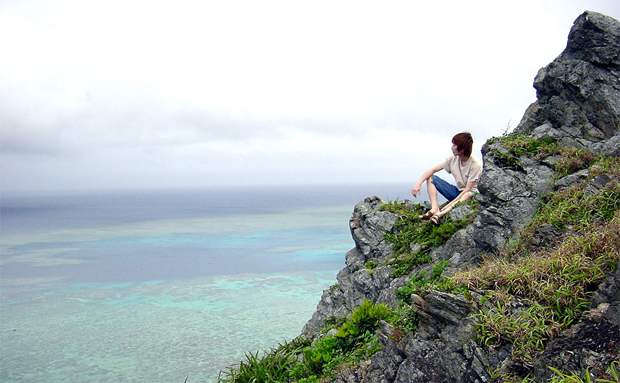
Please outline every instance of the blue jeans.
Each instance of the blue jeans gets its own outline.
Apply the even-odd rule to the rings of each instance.
[[[454,200],[460,193],[457,187],[447,182],[436,175],[431,176],[432,181],[436,188],[438,192],[442,195],[449,201]]]

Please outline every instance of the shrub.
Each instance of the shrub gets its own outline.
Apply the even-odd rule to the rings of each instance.
[[[386,304],[374,305],[372,301],[365,301],[362,305],[357,308],[352,314],[349,320],[340,327],[336,336],[340,338],[346,338],[350,336],[354,338],[368,331],[375,331],[379,321],[387,316],[389,311]]]
[[[442,224],[437,226],[429,222],[420,221],[419,216],[424,211],[418,204],[411,208],[394,203],[384,204],[381,209],[399,214],[400,217],[395,224],[395,233],[386,233],[383,238],[392,245],[394,256],[388,263],[394,270],[393,276],[398,277],[408,274],[415,265],[425,264],[431,261],[429,253],[432,249],[442,245],[457,231],[467,226],[473,219],[477,213],[478,207],[474,200],[465,202],[473,208],[473,213],[469,216],[456,221],[447,216],[442,217]],[[417,250],[411,249],[414,244],[419,245]]]
[[[223,371],[217,381],[227,383],[262,382],[282,382],[289,381],[289,374],[288,369],[292,364],[296,362],[304,347],[310,344],[308,340],[302,338],[298,338],[292,342],[281,344],[262,355],[258,352],[245,354],[245,360],[235,367],[230,367],[227,371]]]
[[[246,354],[246,360],[222,373],[219,382],[224,383],[269,382],[317,382],[320,377],[333,374],[338,365],[346,363],[356,363],[380,350],[378,339],[375,332],[380,320],[387,318],[389,311],[388,306],[384,304],[374,305],[372,301],[366,301],[356,309],[339,328],[336,335],[328,335],[311,344],[310,340],[300,337],[290,343],[285,343],[262,354],[258,352]]]
[[[520,134],[514,134],[506,136],[492,139],[488,143],[499,141],[508,150],[505,152],[499,151],[495,151],[492,155],[497,166],[518,171],[524,170],[519,161],[519,157],[526,156],[540,160],[555,154],[559,154],[560,150],[558,145],[553,140],[549,139],[536,140]]]
[[[314,375],[321,376],[333,371],[338,365],[348,362],[356,362],[374,353],[379,350],[377,338],[374,332],[378,326],[379,321],[386,318],[390,312],[386,304],[374,305],[372,301],[366,301],[358,307],[340,327],[335,335],[328,335],[315,342],[313,346],[303,348],[303,359],[291,368],[291,377],[298,379]]]
[[[406,285],[396,291],[395,294],[396,298],[402,300],[404,303],[411,304],[411,295],[422,291],[430,284],[439,280],[445,268],[449,262],[444,260],[437,263],[434,267],[429,278],[425,278],[426,274],[426,271],[421,271],[418,275],[411,278]]]

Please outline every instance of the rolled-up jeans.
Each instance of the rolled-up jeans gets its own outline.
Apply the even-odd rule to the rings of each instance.
[[[447,182],[436,175],[431,176],[432,181],[436,188],[438,192],[442,195],[449,201],[454,200],[461,192],[457,187]],[[470,193],[475,194],[473,191]]]

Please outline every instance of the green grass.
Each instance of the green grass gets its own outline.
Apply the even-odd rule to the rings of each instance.
[[[419,318],[413,307],[412,294],[418,294],[422,291],[430,288],[440,281],[442,274],[449,261],[439,261],[433,268],[427,279],[426,275],[426,271],[423,271],[409,280],[406,285],[398,289],[395,293],[395,297],[399,300],[398,304],[391,308],[390,323],[399,328],[403,328],[413,332],[418,329]]]
[[[370,271],[376,269],[376,268],[378,265],[378,263],[373,261],[369,261],[365,263],[366,269]]]
[[[545,196],[543,204],[539,207],[538,211],[526,228],[520,234],[520,240],[507,247],[506,254],[509,258],[529,252],[529,245],[536,228],[544,224],[550,224],[560,230],[570,229],[580,234],[595,223],[608,222],[620,208],[620,182],[610,182],[597,194],[589,194],[586,189],[586,185],[596,176],[605,173],[620,179],[620,158],[613,157],[611,158],[599,158],[591,163],[591,173],[589,178],[566,189]]]
[[[605,225],[594,225],[588,228],[581,235],[568,238],[552,250],[518,258],[508,262],[505,257],[496,257],[488,260],[478,268],[456,274],[452,280],[452,284],[463,286],[474,291],[486,293],[494,304],[493,308],[479,312],[478,342],[492,351],[507,345],[513,346],[512,359],[526,368],[530,367],[535,356],[544,349],[548,341],[575,323],[586,309],[596,288],[604,278],[615,270],[620,259],[620,216],[618,212],[615,217]],[[509,308],[515,297],[526,303],[528,309],[516,313]]]
[[[554,165],[554,169],[556,172],[556,180],[580,170],[587,168],[596,161],[602,158],[594,155],[591,151],[584,149],[579,149],[567,147],[560,147],[559,152],[562,156],[561,160]]]
[[[353,365],[368,358],[381,349],[375,331],[378,327],[380,320],[389,318],[391,312],[386,304],[375,305],[370,301],[366,301],[352,313],[352,314],[338,325],[336,334],[331,334],[323,337],[314,342],[302,337],[296,339],[292,342],[282,344],[277,347],[263,353],[258,352],[246,354],[245,360],[237,366],[230,367],[219,379],[220,383],[284,382],[293,382],[308,383],[331,377],[345,366]]]
[[[559,148],[556,142],[551,139],[536,140],[527,136],[519,134],[514,134],[497,138],[490,140],[492,142],[499,139],[503,146],[516,156],[527,155],[531,156],[539,160],[543,159],[551,155],[559,153]]]
[[[512,163],[512,167],[519,168],[518,158],[523,155],[540,160],[553,155],[559,155],[555,162],[556,179],[588,167],[590,175],[587,179],[562,191],[552,193],[544,198],[543,203],[529,225],[520,234],[519,239],[509,246],[500,254],[489,257],[480,267],[458,273],[450,278],[441,278],[441,264],[437,264],[430,277],[421,272],[395,293],[405,307],[411,304],[410,295],[430,288],[472,296],[467,292],[477,292],[489,304],[478,313],[477,342],[491,352],[506,347],[511,351],[511,360],[518,373],[527,375],[537,355],[545,348],[549,341],[574,324],[589,307],[592,296],[604,278],[614,272],[620,260],[620,182],[612,181],[597,193],[588,192],[586,187],[595,176],[606,173],[620,180],[620,157],[599,158],[588,151],[564,148],[550,141],[541,142],[521,136],[502,139],[502,143],[508,150],[504,160]],[[559,240],[555,247],[545,250],[532,251],[530,245],[535,229],[544,224],[550,224],[560,231],[570,230],[571,235]],[[395,253],[405,253],[411,243],[418,243],[419,227],[393,239]],[[495,372],[497,381],[510,382],[529,382],[528,378],[511,375],[510,371]],[[577,375],[563,375],[558,370],[554,382],[579,382]],[[402,227],[412,227],[417,224],[410,214],[401,214]],[[524,309],[515,309],[513,304],[518,300],[524,304]]]
[[[392,201],[382,206],[381,210],[388,211],[398,214],[399,218],[394,225],[395,231],[384,235],[385,240],[392,245],[394,257],[387,263],[394,268],[393,277],[398,277],[406,275],[417,265],[425,264],[431,262],[430,251],[435,248],[447,242],[455,232],[465,227],[472,222],[478,210],[477,203],[473,200],[465,202],[473,208],[470,215],[459,220],[453,220],[447,215],[443,216],[441,225],[437,226],[428,221],[421,221],[418,216],[424,213],[423,207],[417,205],[410,207]],[[413,250],[412,246],[418,248]]]
[[[325,382],[344,369],[367,359],[381,348],[374,330],[382,318],[397,327],[413,331],[417,329],[418,319],[410,300],[412,294],[431,289],[463,294],[470,299],[473,291],[481,295],[486,308],[478,313],[477,342],[490,352],[506,347],[512,352],[511,361],[521,369],[509,371],[496,370],[493,374],[496,382],[533,382],[527,375],[534,360],[552,339],[575,323],[589,306],[593,294],[602,280],[617,268],[620,256],[620,183],[612,182],[597,194],[588,194],[585,187],[594,176],[605,173],[620,179],[620,158],[599,158],[586,151],[564,148],[549,140],[538,141],[514,134],[500,139],[507,152],[505,162],[518,169],[520,157],[524,155],[539,160],[559,155],[555,162],[556,179],[584,168],[590,168],[590,177],[577,185],[548,195],[529,225],[520,234],[519,239],[505,249],[501,254],[490,256],[477,268],[461,272],[449,278],[442,277],[447,262],[438,262],[430,273],[422,272],[412,277],[405,286],[395,293],[400,303],[393,307],[366,302],[346,318],[326,317],[323,334],[331,328],[337,329],[336,334],[324,336],[314,342],[301,338],[262,353],[247,354],[245,361],[223,373],[220,382]],[[458,230],[470,223],[477,213],[477,205],[472,216],[456,222],[445,216],[440,227],[418,219],[424,211],[418,204],[411,207],[393,202],[381,206],[382,210],[394,212],[399,216],[393,232],[385,235],[385,239],[392,244],[394,258],[388,261],[396,277],[409,274],[414,266],[431,262],[429,251],[443,244]],[[560,231],[569,230],[573,234],[562,239],[552,248],[533,252],[530,247],[531,237],[538,226],[550,223]],[[555,371],[552,383],[589,382],[589,377]],[[599,382],[618,383],[617,364],[612,364],[607,375],[603,374]],[[369,261],[365,266],[369,272],[382,265]],[[515,310],[513,303],[518,300],[524,304],[523,310]]]
[[[536,355],[545,348],[549,341],[578,321],[582,313],[589,308],[592,295],[600,283],[617,268],[620,257],[620,184],[612,181],[597,194],[587,194],[584,188],[595,175],[606,173],[620,177],[620,158],[600,159],[588,161],[592,175],[588,179],[565,190],[549,195],[526,229],[522,232],[519,240],[497,256],[489,257],[480,267],[458,273],[443,285],[446,290],[453,290],[457,287],[484,294],[493,303],[492,308],[481,310],[478,316],[478,342],[492,352],[506,346],[512,347],[512,361],[526,371],[530,368]],[[554,248],[532,252],[529,247],[529,241],[536,228],[543,224],[551,224],[560,230],[570,229],[573,235],[565,237]],[[527,306],[522,310],[514,310],[511,305],[517,298]]]
[[[439,261],[434,267],[430,276],[426,279],[426,271],[420,272],[417,276],[413,276],[407,283],[407,284],[396,291],[395,294],[396,298],[407,304],[411,304],[411,294],[418,294],[422,291],[429,288],[431,284],[439,280],[445,268],[448,264],[448,261]]]
[[[586,369],[585,375],[583,377],[577,374],[571,373],[564,373],[552,367],[549,368],[556,374],[551,379],[550,383],[590,383],[592,382],[589,369]],[[616,370],[617,366],[620,366],[620,362],[614,360],[611,364],[608,370],[608,374],[602,378],[595,379],[596,382],[605,383],[620,383],[620,373]]]
[[[291,342],[286,342],[266,352],[247,353],[244,360],[238,366],[230,368],[222,373],[218,381],[223,382],[235,383],[248,382],[288,382],[288,367],[296,363],[302,354],[304,348],[310,345],[310,341],[300,337]]]
[[[548,368],[555,374],[546,383],[592,383],[596,382],[601,383],[620,383],[620,375],[617,370],[620,365],[619,361],[613,361],[610,365],[607,371],[599,372],[600,377],[592,381],[590,369],[587,367],[583,375],[575,373],[566,373],[552,367]],[[524,378],[509,374],[493,374],[492,377],[493,381],[497,383],[535,383],[536,381],[529,376]]]
[[[580,149],[562,146],[551,139],[536,140],[530,137],[518,134],[504,136],[491,139],[489,143],[499,141],[506,150],[506,152],[496,151],[492,154],[496,164],[500,167],[520,171],[525,171],[518,159],[522,156],[526,156],[541,161],[551,156],[558,155],[562,157],[554,164],[554,169],[556,173],[556,179],[558,179],[590,166],[597,158],[591,151],[584,149]]]
[[[518,171],[525,171],[518,158],[524,155],[539,161],[555,154],[561,154],[559,146],[551,139],[536,140],[526,136],[517,134],[493,138],[487,143],[499,141],[507,151],[505,152],[499,151],[495,151],[492,155],[497,166]]]

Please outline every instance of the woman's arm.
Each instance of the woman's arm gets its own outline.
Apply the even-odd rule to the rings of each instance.
[[[435,173],[439,171],[443,170],[443,168],[442,164],[438,164],[424,173],[419,180],[414,186],[412,190],[412,196],[417,197],[419,193],[420,195],[421,187],[422,183],[426,181],[429,178]]]

